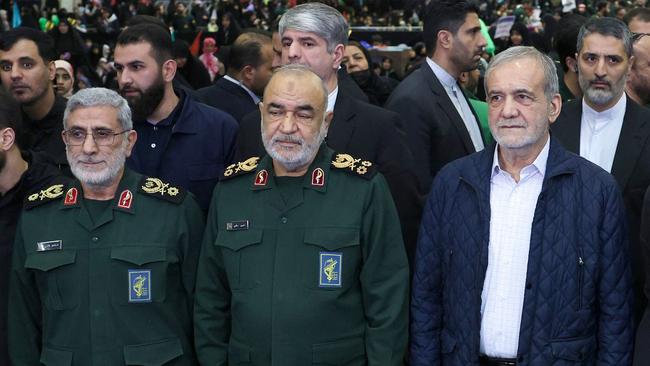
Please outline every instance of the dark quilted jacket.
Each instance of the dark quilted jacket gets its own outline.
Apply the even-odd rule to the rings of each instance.
[[[551,139],[547,169],[533,220],[526,286],[518,351],[519,365],[630,365],[633,345],[632,291],[624,208],[621,195],[613,178],[599,167],[567,151],[555,139]],[[490,208],[490,176],[494,151],[493,147],[450,163],[435,178],[422,221],[418,243],[412,297],[411,352],[412,365],[478,365],[481,312],[481,296],[488,259]]]

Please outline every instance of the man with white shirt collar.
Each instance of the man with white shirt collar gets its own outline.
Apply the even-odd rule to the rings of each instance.
[[[612,174],[622,190],[626,207],[633,260],[632,264],[635,284],[635,320],[638,322],[647,301],[643,295],[644,276],[643,257],[639,242],[640,215],[644,192],[650,183],[650,122],[648,118],[650,111],[636,103],[625,94],[626,81],[634,61],[632,36],[625,23],[613,18],[599,18],[588,21],[581,29],[578,37],[576,58],[578,69],[579,83],[583,92],[583,98],[572,101],[566,104],[552,130],[554,134],[567,149],[586,158]]]
[[[231,115],[239,122],[249,113],[256,110],[265,86],[269,81],[272,74],[273,50],[270,36],[256,32],[247,32],[240,34],[230,48],[228,59],[228,72],[224,77],[218,80],[211,86],[198,90],[197,95],[204,103],[224,111]]]
[[[549,127],[558,117],[562,105],[554,61],[531,47],[512,47],[497,55],[490,64],[485,76],[490,129],[498,145],[450,163],[436,175],[424,212],[417,249],[411,306],[411,365],[538,366],[574,364],[593,365],[627,365],[631,364],[633,335],[632,310],[632,285],[624,207],[617,184],[607,172],[584,159],[568,152],[549,132]]]
[[[335,151],[345,151],[352,155],[373,161],[387,180],[400,217],[407,253],[411,259],[414,249],[423,197],[418,196],[417,184],[413,170],[413,160],[400,127],[403,123],[399,115],[381,108],[362,102],[355,98],[353,93],[337,76],[348,39],[349,26],[341,13],[330,6],[320,3],[305,3],[290,9],[283,15],[279,23],[279,33],[281,41],[281,64],[300,64],[306,66],[324,81],[328,94],[327,112],[333,112],[333,118],[327,133],[326,144]],[[251,156],[262,156],[266,154],[262,141],[260,129],[260,113],[247,115],[240,124],[236,160],[243,160]]]
[[[423,34],[428,54],[425,63],[400,83],[392,93],[386,103],[386,108],[396,112],[404,119],[406,138],[418,169],[417,173],[422,195],[426,195],[437,172],[446,164],[456,159],[482,150],[485,144],[476,115],[464,94],[457,80],[462,72],[470,71],[477,68],[482,53],[487,43],[482,33],[476,5],[470,1],[462,0],[434,0],[429,3],[425,11]]]

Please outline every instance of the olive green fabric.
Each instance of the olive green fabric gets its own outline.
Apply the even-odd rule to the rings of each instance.
[[[152,189],[147,193],[142,190],[142,176],[126,170],[110,207],[92,220],[83,202],[83,191],[78,181],[57,196],[25,210],[17,231],[10,284],[9,315],[10,356],[16,365],[179,365],[196,365],[192,342],[192,326],[191,315],[196,268],[204,224],[201,209],[190,194],[175,203],[161,198],[165,193],[178,196],[186,193],[177,188],[166,186],[164,191]],[[137,274],[143,282],[136,286]]]
[[[271,159],[267,155],[252,171],[220,181],[213,196],[199,265],[195,306],[195,341],[199,361],[206,365],[236,364],[302,366],[314,364],[349,365],[400,365],[407,343],[408,266],[396,211],[384,177],[374,173],[370,162],[350,157],[339,169],[332,165],[333,151],[323,145],[294,194],[285,202],[277,186]],[[338,266],[328,273],[323,258],[336,258]]]

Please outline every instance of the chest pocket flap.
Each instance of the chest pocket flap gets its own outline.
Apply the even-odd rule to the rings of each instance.
[[[215,244],[217,246],[228,248],[234,251],[238,251],[241,249],[250,245],[261,243],[263,231],[258,229],[247,229],[249,230],[233,231],[219,231]]]
[[[330,250],[335,250],[347,247],[355,246],[359,246],[359,234],[358,229],[354,228],[312,228],[306,229],[305,233],[304,242],[308,244],[315,245]]]
[[[149,263],[165,261],[167,260],[166,248],[162,247],[117,247],[111,249],[111,259],[119,260],[135,264],[139,266]]]
[[[74,263],[76,259],[76,251],[65,250],[63,251],[52,251],[31,253],[27,255],[24,267],[44,271],[49,271],[58,267]]]
[[[136,345],[128,345],[124,347],[124,352],[125,364],[130,365],[160,366],[183,355],[184,353],[180,341],[176,338],[156,342]]]

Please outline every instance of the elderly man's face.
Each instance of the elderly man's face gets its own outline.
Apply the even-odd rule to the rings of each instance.
[[[528,149],[545,145],[548,135],[549,123],[553,123],[559,114],[561,103],[561,99],[558,93],[549,102],[544,93],[545,80],[542,66],[534,58],[527,57],[502,64],[490,72],[486,82],[490,130],[501,148],[513,150],[520,149]]]
[[[2,81],[2,85],[8,90],[19,103],[29,106],[34,105],[44,98],[52,87],[52,82],[55,77],[55,71],[54,62],[46,63],[40,55],[36,43],[30,40],[23,39],[15,43],[13,47],[6,51],[0,51],[0,76]]]
[[[627,75],[630,71],[632,59],[627,56],[624,46],[623,41],[611,36],[605,36],[594,32],[584,38],[582,48],[577,55],[579,83],[584,95],[585,101],[593,108],[600,111],[610,108],[617,102],[623,93],[627,78]]]
[[[319,80],[315,77],[288,75],[276,75],[271,80],[264,93],[264,103],[259,103],[262,116],[262,137],[265,148],[274,161],[283,166],[286,171],[295,172],[307,167],[315,156],[327,132],[331,115],[325,113],[324,95]]]
[[[98,106],[94,107],[84,107],[76,109],[69,114],[66,123],[66,129],[63,133],[64,142],[66,142],[66,155],[73,174],[84,184],[92,186],[107,186],[118,180],[124,166],[125,160],[130,154],[137,137],[134,130],[124,131],[117,118],[117,110],[110,106]],[[93,138],[93,133],[97,136]]]

